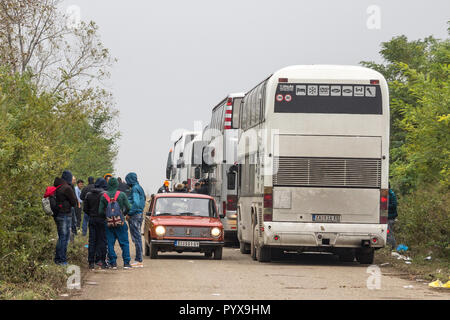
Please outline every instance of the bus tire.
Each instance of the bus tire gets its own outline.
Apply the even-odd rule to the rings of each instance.
[[[339,261],[344,262],[354,262],[355,258],[355,253],[353,249],[345,249],[341,251],[338,254]]]
[[[240,250],[241,254],[249,254],[251,250],[250,246],[246,243],[242,241],[239,241],[240,246]]]
[[[361,249],[356,252],[356,257],[357,261],[361,264],[373,264],[374,258],[374,249],[368,248],[370,249]]]
[[[271,248],[269,247],[265,247],[257,246],[256,252],[257,258],[258,261],[263,263],[264,262],[270,262],[271,260]]]
[[[154,244],[150,243],[149,249],[149,253],[150,259],[157,259],[158,255],[158,250],[156,246]]]
[[[214,260],[222,260],[223,248],[221,247],[219,247],[214,249]]]
[[[204,253],[204,254],[206,258],[211,258],[213,254],[213,252],[212,251],[208,251]]]
[[[252,238],[251,240],[250,253],[252,260],[257,260],[256,253],[256,239],[257,233],[256,226],[254,226],[253,229]]]

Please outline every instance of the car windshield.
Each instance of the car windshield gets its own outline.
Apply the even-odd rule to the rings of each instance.
[[[194,198],[172,197],[163,197],[156,200],[154,216],[191,216],[212,217],[216,217],[215,207],[213,201],[209,199]]]

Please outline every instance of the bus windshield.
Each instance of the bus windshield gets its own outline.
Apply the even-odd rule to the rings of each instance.
[[[274,113],[318,113],[341,114],[382,114],[382,105],[381,90],[379,85],[339,84],[309,84],[286,83],[278,85],[275,97],[275,104]]]
[[[189,216],[212,217],[216,217],[215,207],[213,201],[209,199],[192,198],[174,197],[168,197],[166,198],[161,198],[157,199],[155,206],[155,216]]]

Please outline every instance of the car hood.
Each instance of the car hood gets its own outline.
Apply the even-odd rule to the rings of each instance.
[[[153,223],[158,225],[181,226],[193,226],[206,227],[204,226],[211,227],[222,227],[222,223],[221,223],[219,218],[204,217],[184,216],[163,216],[157,217],[153,216],[152,219]]]

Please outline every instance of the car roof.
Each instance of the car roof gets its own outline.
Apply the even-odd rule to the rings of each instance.
[[[173,192],[169,193],[163,193],[157,194],[155,195],[155,199],[158,198],[176,198],[174,197],[181,198],[196,198],[207,199],[211,199],[213,200],[214,198],[208,195],[199,194],[191,193],[180,193]]]

